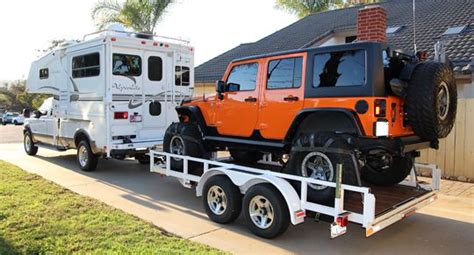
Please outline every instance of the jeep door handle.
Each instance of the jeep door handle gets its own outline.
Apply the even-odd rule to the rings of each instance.
[[[257,98],[253,97],[249,97],[243,100],[246,102],[257,102]]]
[[[285,101],[297,101],[300,99],[296,96],[289,96],[282,99]]]

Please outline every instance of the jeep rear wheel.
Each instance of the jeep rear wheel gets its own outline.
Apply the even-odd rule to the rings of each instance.
[[[375,164],[376,160],[371,160],[362,168],[361,173],[362,178],[367,181],[373,184],[380,186],[391,186],[399,183],[405,179],[409,175],[412,168],[414,164],[414,158],[410,155],[405,155],[405,157],[393,157],[391,160],[390,165],[386,166],[378,165]]]
[[[202,136],[198,128],[195,124],[187,123],[174,123],[168,127],[165,134],[163,148],[165,152],[171,153],[177,155],[188,156],[209,159],[211,154],[205,150],[202,144]],[[203,165],[197,162],[188,162],[189,173],[197,175],[201,175],[203,171]],[[179,171],[183,171],[184,164],[184,160],[180,158],[175,158],[171,157],[171,169]]]
[[[328,152],[315,147],[323,147],[343,149],[349,151],[350,147],[344,139],[338,137],[333,134],[310,134],[308,135],[302,135],[294,142],[288,163],[283,171],[286,173],[313,178],[313,179],[331,182],[335,182],[336,178],[336,164],[343,164],[343,183],[348,184],[356,184],[355,166],[351,156],[347,154]],[[335,195],[335,189],[331,187],[314,184],[308,184],[308,201],[319,203],[329,203],[333,202]],[[301,189],[300,182],[291,183],[299,193]]]
[[[429,61],[417,65],[413,73],[408,87],[407,96],[407,111],[408,119],[416,135],[430,141],[446,137],[450,132],[453,127],[456,115],[457,99],[457,92],[454,74],[451,67],[447,64]]]

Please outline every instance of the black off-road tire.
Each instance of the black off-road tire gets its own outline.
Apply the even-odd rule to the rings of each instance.
[[[135,155],[135,159],[141,164],[145,165],[150,164],[150,156],[149,156],[145,154],[141,154],[139,155]]]
[[[283,171],[286,173],[301,176],[303,176],[303,161],[310,154],[317,151],[310,149],[313,147],[322,147],[326,146],[333,149],[341,149],[347,151],[351,151],[351,147],[345,139],[334,134],[328,133],[321,133],[317,134],[300,134],[293,144],[292,152],[290,154],[289,162]],[[344,184],[357,185],[357,180],[355,172],[356,168],[350,154],[346,154],[318,151],[327,157],[330,161],[332,163],[333,171],[332,177],[326,181],[335,182],[337,173],[336,167],[338,163],[343,165],[343,176],[342,181]],[[308,186],[307,195],[308,201],[317,203],[330,204],[334,203],[335,193],[335,188],[329,187],[319,187],[322,189],[313,189],[309,184]],[[301,182],[291,182],[298,193],[301,191]],[[311,151],[299,151],[299,149],[309,150]]]
[[[407,102],[406,106],[408,119],[416,135],[424,139],[431,141],[446,137],[452,129],[455,121],[457,104],[457,90],[453,71],[450,65],[431,61],[427,61],[417,65],[414,70],[407,90]],[[444,119],[440,114],[440,110],[438,98],[440,91],[444,85],[447,89],[449,102],[447,103],[448,107]]]
[[[253,186],[248,190],[244,196],[244,202],[243,200],[244,208],[244,215],[247,226],[251,232],[258,236],[269,239],[274,238],[284,233],[287,229],[289,225],[290,219],[289,211],[288,207],[284,198],[278,190],[272,185],[267,183],[265,184],[258,184]],[[273,221],[267,228],[263,229],[256,225],[252,220],[250,213],[250,205],[253,198],[258,196],[262,196],[269,201],[272,206],[273,210]]]
[[[165,133],[163,147],[164,151],[170,153],[174,153],[179,155],[179,153],[173,152],[171,149],[172,142],[180,142],[183,144],[183,148],[181,154],[182,155],[206,159],[210,159],[211,153],[205,150],[203,143],[201,132],[196,124],[189,123],[185,123],[177,122],[179,123],[174,123],[169,126]],[[203,164],[196,162],[188,162],[188,170],[190,174],[198,175],[202,175],[203,171]],[[184,160],[175,158],[171,158],[171,169],[178,171],[183,171],[183,165]]]
[[[79,166],[82,171],[91,172],[96,170],[97,168],[98,160],[98,156],[94,154],[92,150],[88,141],[87,140],[83,140],[78,143],[77,147],[77,151],[76,160]],[[80,153],[82,153],[83,152],[87,154],[87,162],[83,164],[82,162],[81,164],[81,159]],[[84,149],[86,151],[81,151]]]
[[[242,207],[242,195],[238,187],[231,182],[226,176],[220,175],[209,177],[209,179],[205,182],[203,189],[203,205],[208,216],[212,221],[222,224],[227,224],[232,222],[236,220],[240,214]],[[218,189],[224,193],[226,202],[225,208],[222,207],[223,212],[214,212],[209,202],[209,192],[214,192],[214,189]]]
[[[257,161],[261,160],[263,156],[263,153],[256,151],[249,151],[234,149],[229,149],[230,154],[236,163],[249,164],[253,164],[257,163]]]
[[[38,151],[38,147],[33,143],[33,140],[31,132],[28,130],[27,129],[24,133],[24,149],[27,154],[28,155],[32,156],[36,155]]]
[[[372,167],[369,163],[364,166],[361,171],[361,177],[366,181],[378,186],[392,186],[397,184],[404,180],[409,174],[414,164],[414,158],[410,155],[406,154],[405,157],[393,157],[391,166],[384,169],[379,169]]]

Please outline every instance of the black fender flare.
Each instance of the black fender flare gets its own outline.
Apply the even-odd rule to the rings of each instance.
[[[301,126],[306,119],[311,116],[317,116],[324,117],[326,122],[328,119],[335,120],[342,120],[346,122],[333,122],[342,126],[345,123],[346,125],[345,130],[336,130],[339,128],[332,128],[329,130],[321,124],[321,128],[315,128],[316,132],[318,130],[335,132],[338,131],[343,131],[346,133],[351,133],[357,136],[362,136],[363,133],[360,122],[356,116],[355,112],[348,109],[340,108],[309,108],[299,111],[297,114],[289,128],[283,142],[286,144],[292,144],[293,139],[300,129],[305,128]],[[331,123],[323,123],[326,125],[331,125]]]
[[[203,133],[204,135],[208,127],[207,126],[205,120],[201,111],[199,107],[195,106],[179,106],[175,108],[180,118],[180,121],[182,121],[182,115],[187,116],[189,117],[191,122],[195,122],[199,127]]]

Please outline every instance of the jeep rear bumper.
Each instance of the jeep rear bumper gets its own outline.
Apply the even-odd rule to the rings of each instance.
[[[395,154],[402,155],[406,153],[412,152],[423,149],[432,148],[437,149],[438,141],[428,141],[424,140],[417,136],[405,136],[407,137],[383,138],[368,138],[360,137],[357,139],[359,149],[363,152],[366,152],[379,149],[388,151]]]

